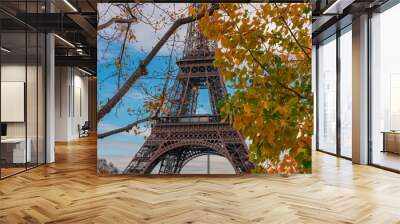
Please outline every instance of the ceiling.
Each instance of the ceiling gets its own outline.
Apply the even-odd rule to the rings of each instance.
[[[35,33],[51,32],[57,34],[55,41],[56,66],[75,66],[80,67],[94,74],[96,73],[97,55],[96,56],[97,15],[96,6],[98,0],[48,0],[48,4],[46,7],[45,0],[0,0],[0,24],[3,35],[3,39],[2,45],[14,50],[8,54],[9,59],[25,58],[26,55],[31,56],[38,49],[32,44],[27,45],[27,55],[25,51],[25,31],[29,43],[31,37],[30,32]]]
[[[343,28],[352,23],[352,18],[358,16],[363,13],[374,10],[388,1],[389,0],[312,0],[313,9],[312,16],[312,27],[313,43],[315,44],[329,36],[333,35],[339,28],[339,30]]]

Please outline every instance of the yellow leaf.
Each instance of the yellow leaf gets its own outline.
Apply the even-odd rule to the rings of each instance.
[[[234,63],[237,65],[238,65],[242,62],[238,59],[235,59]]]
[[[251,113],[251,109],[250,105],[246,104],[245,103],[244,108],[245,113]]]
[[[189,7],[188,10],[190,15],[195,16],[196,15],[196,11],[193,7]]]

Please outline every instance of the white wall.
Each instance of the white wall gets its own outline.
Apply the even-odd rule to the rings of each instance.
[[[68,109],[69,107],[68,102],[69,98],[68,93],[69,83],[70,83],[68,74],[66,75],[69,71],[67,67],[56,67],[55,70],[55,114],[54,112],[55,118],[55,141],[67,141],[68,137],[68,119],[69,114]]]
[[[88,121],[88,78],[76,68],[68,67],[56,67],[55,98],[55,124],[56,128],[55,135],[55,141],[69,141],[79,138],[78,125],[83,125],[85,121]]]
[[[88,78],[80,75],[83,73],[79,73],[79,75],[75,75],[77,70],[75,70],[74,81],[73,85],[74,87],[74,93],[73,91],[74,96],[72,96],[74,100],[74,108],[72,108],[72,113],[71,128],[72,126],[71,134],[74,138],[78,138],[79,134],[77,126],[80,125],[82,126],[88,119]]]

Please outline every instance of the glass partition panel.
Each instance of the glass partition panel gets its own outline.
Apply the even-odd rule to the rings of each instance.
[[[340,128],[340,149],[341,155],[350,158],[352,157],[352,37],[351,26],[346,29],[342,32],[340,39]]]
[[[27,13],[42,13],[45,9],[45,0],[26,1],[22,0],[10,1],[0,1],[0,7],[8,8],[9,14],[0,12],[0,44],[1,48],[0,67],[1,94],[0,101],[1,142],[0,147],[0,178],[6,177],[36,166],[45,162],[45,66],[46,54],[45,49],[46,39],[44,34],[15,17],[26,19]],[[38,18],[33,15],[32,19]],[[17,15],[16,17],[10,15]]]
[[[336,153],[336,42],[335,35],[326,41],[320,44],[318,48],[318,118],[318,149],[321,150],[332,153]]]
[[[27,80],[26,84],[27,88],[26,99],[27,108],[26,106],[27,116],[27,150],[31,152],[29,153],[30,159],[27,164],[28,168],[31,167],[36,166],[38,162],[38,143],[37,139],[38,125],[38,109],[37,105],[38,91],[37,85],[38,83],[38,48],[37,50],[38,42],[38,36],[36,32],[27,32],[27,51],[28,55],[27,68]]]
[[[1,172],[4,177],[26,170],[26,162],[31,162],[31,152],[26,140],[26,100],[26,82],[27,68],[26,63],[27,59],[26,36],[26,32],[17,32],[7,33],[3,32],[1,35],[2,54],[1,61],[1,114],[2,130],[1,150],[2,168]]]

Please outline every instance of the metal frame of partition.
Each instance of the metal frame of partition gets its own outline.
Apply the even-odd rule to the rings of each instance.
[[[47,145],[47,116],[46,112],[47,104],[47,40],[47,33],[42,32],[32,27],[25,23],[23,32],[15,32],[25,36],[25,50],[25,76],[24,99],[24,112],[25,146],[25,166],[23,170],[4,176],[2,172],[3,168],[0,167],[0,180],[13,176],[47,163],[47,155],[46,151]],[[36,55],[36,61],[33,62],[36,69],[32,74],[35,73],[36,89],[34,94],[36,95],[36,122],[32,122],[37,126],[33,128],[36,130],[36,135],[31,137],[36,139],[36,162],[28,164],[28,155],[27,151],[28,143],[28,111],[27,107],[28,95],[27,87],[28,79],[28,34],[32,34],[36,38],[35,42],[36,46],[34,50]],[[25,3],[25,10],[27,13],[27,2],[36,3],[36,11],[39,11],[39,2],[44,3],[48,1],[29,1],[25,0],[20,2]],[[41,79],[43,91],[39,97],[39,66],[42,65],[41,75]],[[3,56],[0,52],[0,82],[2,78],[2,68]],[[6,32],[0,31],[0,45],[3,46],[2,39],[3,33],[10,33]],[[42,114],[39,115],[39,99],[42,103]],[[39,121],[42,121],[42,132],[39,131]],[[41,148],[39,141],[39,134],[40,132],[42,136]],[[39,52],[40,40],[42,43],[42,48]],[[0,157],[1,159],[2,147],[0,143]],[[40,150],[42,153],[40,157],[42,161],[39,160],[39,156]],[[39,58],[40,56],[43,62],[41,64]],[[0,124],[1,122],[1,114],[0,116]],[[1,96],[1,90],[0,92],[0,98]],[[1,104],[0,109],[1,111]]]
[[[1,67],[2,55],[1,49],[0,52],[0,85],[1,83],[2,71]],[[1,120],[1,84],[0,87],[0,124],[2,123]],[[0,143],[0,162],[1,164],[2,152],[2,148]],[[2,32],[0,32],[0,48],[2,45]],[[0,181],[2,178],[2,170],[0,166]],[[2,27],[2,26],[1,22],[0,25],[0,31]]]

